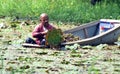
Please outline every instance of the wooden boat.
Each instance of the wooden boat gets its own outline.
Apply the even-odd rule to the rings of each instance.
[[[117,41],[120,34],[120,21],[118,20],[114,20],[104,19],[100,19],[103,21],[107,22],[116,23],[114,27],[104,32],[99,34],[100,29],[99,31],[100,20],[92,22],[85,24],[82,25],[72,29],[65,31],[63,32],[66,33],[70,33],[74,35],[75,36],[77,36],[83,39],[77,41],[67,42],[61,43],[61,45],[71,45],[77,43],[81,45],[91,45],[106,44],[112,44]]]
[[[64,33],[70,33],[74,35],[75,36],[77,36],[81,38],[82,39],[77,41],[67,42],[62,43],[60,44],[64,46],[65,45],[71,45],[77,43],[81,45],[91,45],[106,44],[112,44],[117,41],[120,34],[120,21],[118,20],[112,20],[106,19],[102,19],[102,21],[116,23],[114,27],[110,29],[105,32],[99,34],[100,29],[99,31],[100,20],[91,22],[86,24],[84,24],[75,28],[68,30],[64,31]],[[24,43],[23,45],[22,43],[22,46],[27,47],[35,47],[40,48],[45,47],[45,45],[41,45],[33,44]]]

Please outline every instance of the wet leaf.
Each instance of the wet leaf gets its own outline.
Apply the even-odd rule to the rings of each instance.
[[[81,46],[80,45],[75,43],[73,46],[76,47],[73,49],[77,49]]]
[[[79,54],[73,53],[75,54],[70,54],[71,57],[81,57],[81,55]]]
[[[89,45],[85,45],[87,46],[84,46],[81,48],[86,49],[92,49],[93,47]]]
[[[54,52],[50,55],[57,56],[61,53],[60,52],[56,52],[58,51]]]
[[[53,62],[55,60],[51,60],[50,61],[49,59],[44,61],[48,62]]]
[[[78,53],[77,50],[71,50],[71,53]]]
[[[62,74],[79,74],[79,71],[67,71]]]
[[[61,64],[69,64],[70,62],[64,59],[63,60],[62,62],[61,60]]]
[[[10,61],[6,64],[19,64],[19,62],[15,61]]]
[[[11,23],[11,28],[16,28],[17,26],[17,24],[13,23],[12,25]]]
[[[67,45],[66,44],[65,49],[70,50],[75,50],[79,48],[81,46],[79,44],[75,44],[73,45]]]
[[[99,44],[101,45],[97,45],[96,48],[96,49],[100,50],[108,46],[107,44]]]
[[[43,52],[45,51],[41,52],[36,52],[36,54],[41,55],[45,55],[49,52]]]
[[[120,42],[113,42],[116,44],[119,46],[120,46]]]
[[[120,69],[116,69],[118,68],[114,69],[115,72],[120,72]]]
[[[29,69],[31,67],[28,65],[23,65],[25,66],[21,66],[20,69]]]
[[[8,44],[8,45],[13,41],[11,40],[7,39],[9,40],[4,40],[3,42],[4,44]]]
[[[13,67],[9,66],[11,67],[7,67],[6,70],[8,71],[12,71],[13,69]]]

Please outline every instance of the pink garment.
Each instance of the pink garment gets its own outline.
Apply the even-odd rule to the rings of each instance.
[[[42,43],[39,43],[43,40],[41,39],[44,39],[44,34],[39,33],[42,32],[46,31],[44,29],[44,27],[40,22],[40,24],[36,26],[32,33],[32,35],[35,39],[36,37],[36,43],[40,45]],[[45,28],[48,30],[50,30],[54,28],[53,26],[49,24],[49,26]]]

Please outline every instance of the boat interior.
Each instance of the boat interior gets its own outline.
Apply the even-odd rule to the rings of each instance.
[[[82,39],[84,39],[92,37],[97,35],[103,32],[105,32],[114,27],[115,26],[119,25],[120,23],[120,21],[118,20],[105,19],[101,19],[101,20],[96,21],[84,24],[73,29],[65,31],[64,33],[70,33],[74,35],[75,36],[77,36],[81,38]]]
[[[82,39],[84,39],[92,37],[98,35],[99,31],[99,22],[97,21],[98,22],[87,23],[89,24],[82,25],[73,29],[65,31],[64,33],[70,33],[74,35],[75,36],[77,36],[81,38]]]

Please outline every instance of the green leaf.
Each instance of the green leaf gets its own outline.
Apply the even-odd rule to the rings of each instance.
[[[92,49],[93,47],[89,45],[85,45],[87,46],[84,46],[81,48],[86,49]]]
[[[96,45],[96,49],[100,50],[108,46],[107,44],[101,44],[97,46]]]

